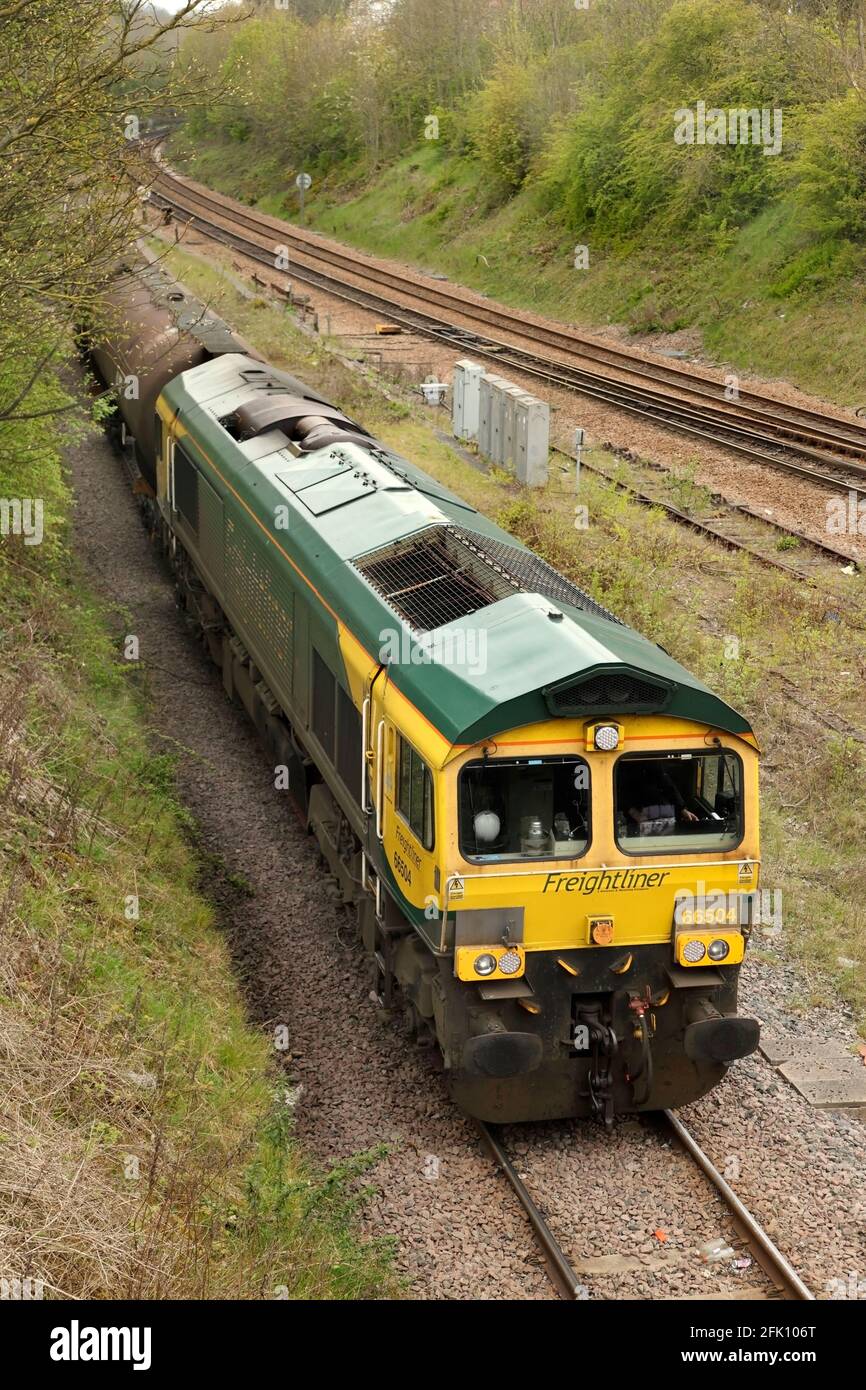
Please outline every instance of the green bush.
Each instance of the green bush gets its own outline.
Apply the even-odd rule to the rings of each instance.
[[[524,181],[529,168],[531,149],[531,111],[534,92],[533,68],[510,63],[500,65],[475,100],[473,113],[470,122],[471,137],[476,155],[487,171],[504,190],[510,193],[516,191]]]
[[[806,228],[824,238],[862,238],[866,228],[866,102],[861,92],[852,90],[842,97],[818,106],[803,120],[798,151],[789,168],[790,196]]]
[[[666,236],[686,230],[703,237],[726,225],[735,226],[753,215],[778,192],[780,164],[787,152],[770,157],[754,144],[675,143],[676,112],[704,101],[706,108],[781,108],[784,120],[798,96],[798,66],[778,31],[769,27],[761,11],[738,0],[681,0],[662,18],[657,31],[604,71],[578,112],[551,137],[541,183],[548,205],[561,207],[574,233],[593,231],[601,242],[621,240],[653,224]]]

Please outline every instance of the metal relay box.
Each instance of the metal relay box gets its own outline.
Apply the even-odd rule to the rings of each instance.
[[[515,469],[519,481],[529,486],[545,486],[548,474],[549,436],[549,404],[533,398],[525,398],[515,404]]]
[[[494,458],[493,449],[498,447],[498,439],[501,428],[500,416],[501,410],[498,387],[508,385],[503,378],[485,373],[480,380],[480,396],[478,441],[479,451],[489,459]]]
[[[467,358],[455,363],[453,395],[453,433],[458,439],[477,440],[479,453],[498,466],[513,468],[519,481],[529,486],[542,486],[547,482],[550,427],[550,409],[548,405],[502,377],[487,372]]]
[[[480,382],[485,373],[482,366],[467,359],[462,359],[455,364],[452,406],[452,428],[455,438],[474,440],[478,437],[480,399]]]

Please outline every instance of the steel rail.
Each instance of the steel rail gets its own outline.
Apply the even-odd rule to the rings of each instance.
[[[661,417],[670,416],[705,423],[710,419],[719,429],[780,448],[783,443],[737,421],[747,416],[784,435],[785,423],[779,416],[740,409],[730,410],[713,396],[712,403],[701,407],[678,396],[646,386],[636,387],[608,375],[553,360],[548,370],[554,367],[569,374],[568,385],[585,394],[596,395],[623,409],[627,400],[640,405],[652,404]],[[538,363],[538,356],[506,340],[484,338],[473,330],[451,326],[464,348],[484,343],[494,345],[498,361],[508,360],[512,365]],[[838,467],[843,465],[866,474],[866,466],[836,457],[802,442],[804,438],[823,439],[845,449],[851,443],[828,433],[803,435],[802,428],[793,426],[788,432],[796,446],[793,452]],[[173,200],[176,208],[197,219],[195,204],[210,205],[224,222],[250,224],[262,237],[261,224],[228,206],[181,187],[187,201]],[[339,253],[306,247],[303,252],[333,268],[341,262],[350,273],[378,285],[389,282],[386,273],[375,274],[361,262]],[[427,318],[422,311],[379,296],[379,306],[385,311],[399,309]],[[411,285],[401,292],[436,303],[437,292]],[[459,301],[456,311],[471,317],[468,309]],[[292,262],[292,273],[304,278],[296,262]],[[267,249],[268,260],[273,267],[272,246]],[[855,452],[866,453],[866,440],[863,447],[855,447]],[[513,325],[506,321],[504,326],[514,331]],[[511,354],[507,360],[501,354],[506,351]],[[704,396],[711,397],[711,392],[699,392]],[[611,394],[611,388],[617,388],[617,395]]]
[[[577,333],[533,323],[515,312],[465,299],[452,290],[427,284],[393,269],[384,269],[324,243],[314,235],[270,215],[254,212],[221,195],[194,187],[162,169],[156,182],[161,180],[190,200],[209,207],[254,231],[283,234],[305,254],[331,265],[340,265],[355,275],[396,288],[399,292],[447,307],[481,323],[492,324],[573,355],[587,357],[637,377],[669,384],[685,393],[708,399],[725,416],[744,416],[796,439],[822,441],[842,451],[866,457],[866,427],[811,408],[783,402],[746,388],[739,389],[737,403],[719,402],[723,385],[707,375],[687,372],[672,366],[648,362],[634,353],[597,343]],[[594,374],[599,380],[616,380],[604,374]],[[742,403],[746,400],[758,403],[752,406]]]
[[[814,1301],[815,1297],[757,1220],[752,1215],[680,1120],[669,1109],[661,1113],[678,1141],[722,1196],[740,1233],[746,1241],[757,1262],[786,1300]],[[586,1290],[548,1223],[491,1126],[477,1119],[476,1124],[482,1140],[513,1190],[528,1220],[547,1264],[551,1280],[565,1299],[579,1300]]]
[[[762,564],[811,584],[815,583],[814,575],[756,549],[737,537],[728,535],[718,527],[690,516],[674,506],[635,487],[610,478],[604,471],[584,462],[584,467],[606,478],[617,489],[627,493],[643,504],[664,510],[670,519],[731,549],[748,554]],[[415,311],[406,311],[405,315],[395,312],[388,303],[375,302],[375,297],[359,289],[347,293],[344,285],[318,272],[310,271],[308,275],[299,275],[305,282],[320,286],[328,293],[387,313],[392,321],[400,322],[411,331],[422,331],[450,343],[452,330],[441,325],[438,331],[417,327]],[[254,244],[183,209],[188,214],[190,226],[195,226],[210,238],[239,251],[249,258],[273,269],[272,258]],[[816,541],[780,524],[768,521],[767,523],[808,543],[810,547],[843,564],[853,564],[859,569],[861,564],[852,556]],[[790,464],[791,468],[817,478],[822,484],[836,487],[846,485],[827,476]],[[728,447],[763,461],[763,456],[736,443],[728,443]],[[524,371],[551,379],[552,373],[519,363],[515,363]],[[703,434],[714,445],[720,443],[714,435]],[[498,350],[493,360],[500,364],[505,360]],[[774,456],[765,460],[776,467],[780,463]],[[866,489],[857,489],[849,482],[850,487],[866,496]],[[168,206],[175,207],[171,200],[164,200]],[[764,521],[763,517],[755,516],[755,521]],[[475,348],[480,356],[484,349]],[[163,201],[160,194],[155,200]]]
[[[797,578],[810,585],[816,584],[815,575],[759,550],[737,537],[727,533],[709,521],[703,521],[686,513],[671,503],[643,491],[632,484],[612,476],[603,469],[582,459],[581,467],[602,479],[612,487],[642,505],[663,511],[671,520],[699,534],[703,534],[732,551],[742,551],[767,566]],[[741,505],[724,500],[725,511],[742,514],[748,521],[796,538],[829,562],[853,566],[859,572],[862,565],[856,558],[825,544]],[[576,463],[576,455],[553,444],[550,451]]]
[[[673,1112],[666,1110],[662,1112],[667,1123],[679,1141],[720,1193],[742,1230],[760,1265],[788,1299],[815,1301],[815,1297],[757,1220],[751,1214],[723,1176],[704,1152],[687,1129]]]
[[[514,1191],[527,1217],[548,1265],[551,1278],[563,1297],[577,1301],[585,1290],[543,1215],[523,1182],[510,1158],[488,1124],[476,1119],[477,1131]]]
[[[760,563],[814,585],[814,575],[765,553],[726,533],[718,527],[689,516],[671,504],[629,485],[610,478],[602,471],[585,462],[586,468],[608,479],[615,488],[628,493],[641,503],[663,509],[672,520],[727,547],[748,554]],[[313,271],[298,277],[344,299],[386,312],[393,321],[401,322],[411,331],[420,331],[450,343],[452,330],[439,324],[436,330],[417,326],[415,311],[406,311],[405,315],[395,312],[388,303],[375,303],[376,297],[358,289],[351,294],[341,282],[329,282],[331,278]],[[194,225],[212,239],[238,250],[250,258],[273,269],[272,258],[253,243],[207,221],[184,209],[188,214],[190,226]],[[767,523],[806,542],[812,549],[844,564],[854,564],[858,570],[861,564],[853,557],[780,524],[768,521]],[[848,486],[859,495],[866,496],[866,487],[860,489],[851,481],[845,482],[790,463],[785,466],[832,487]],[[763,455],[730,441],[726,446],[777,467],[782,465],[776,457]],[[551,380],[555,378],[551,372],[515,362],[520,370]],[[507,359],[497,350],[494,360],[500,364]],[[720,442],[715,436],[701,432],[714,445]],[[484,355],[483,348],[475,347],[479,355]],[[763,521],[762,517],[755,515],[754,520]],[[728,503],[729,510],[737,505]],[[174,206],[170,199],[165,205]],[[163,195],[155,195],[161,202]]]
[[[780,447],[777,441],[767,441],[758,433],[728,422],[709,432],[688,420],[702,421],[705,417],[690,405],[666,397],[652,409],[630,388],[622,388],[631,398],[616,393],[617,382],[603,376],[608,388],[582,380],[586,374],[561,363],[548,365],[539,358],[502,341],[486,338],[448,324],[418,310],[399,305],[319,271],[293,265],[292,271],[295,278],[317,286],[330,294],[384,314],[412,332],[431,337],[463,351],[469,350],[546,382],[596,398],[611,407],[641,416],[658,426],[703,439],[715,447],[735,451],[759,464],[799,475],[825,488],[849,490],[859,497],[866,497],[866,465],[849,464],[804,446],[795,452],[850,471],[848,476],[836,476],[796,463],[781,453],[771,454],[739,441],[738,435]],[[209,237],[274,270],[273,257],[258,244],[212,222],[162,194],[151,193],[151,201],[187,216],[188,223]]]

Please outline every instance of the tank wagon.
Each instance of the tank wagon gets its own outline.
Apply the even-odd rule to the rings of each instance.
[[[230,698],[244,706],[273,755],[277,785],[292,791],[347,904],[355,906],[378,1005],[439,1046],[452,1096],[468,1113],[493,1122],[623,1113],[679,1106],[705,1093],[758,1044],[758,1023],[737,1013],[737,979],[752,925],[759,870],[757,743],[748,722],[658,647],[627,627],[539,557],[292,376],[231,350],[162,378],[149,421],[128,419],[154,492],[144,505]]]
[[[103,302],[101,323],[83,328],[79,339],[100,379],[115,390],[120,405],[109,427],[121,446],[128,445],[147,489],[154,490],[156,400],[165,385],[181,372],[231,351],[251,353],[250,346],[166,273],[158,263],[138,264],[133,262],[119,266]]]

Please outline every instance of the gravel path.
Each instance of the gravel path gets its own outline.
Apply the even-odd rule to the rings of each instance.
[[[125,474],[106,440],[98,435],[69,451],[77,501],[75,545],[96,587],[117,609],[117,634],[137,633],[147,674],[155,735],[180,744],[179,792],[200,826],[203,846],[251,884],[251,895],[229,894],[220,912],[253,1020],[267,1028],[285,1022],[291,1034],[291,1077],[303,1086],[296,1107],[297,1132],[306,1149],[324,1164],[387,1143],[371,1174],[377,1193],[362,1217],[369,1233],[397,1237],[397,1264],[416,1298],[550,1299],[553,1295],[522,1214],[468,1125],[453,1109],[427,1053],[417,1051],[377,1015],[367,1000],[369,984],[352,922],[332,897],[315,848],[286,799],[274,790],[268,761],[243,717],[226,701],[217,675],[189,634],[137,515]],[[589,1296],[614,1298],[740,1295],[765,1286],[754,1269],[701,1261],[700,1247],[716,1236],[732,1234],[721,1204],[688,1160],[675,1152],[659,1157],[660,1140],[651,1123],[629,1120],[609,1137],[591,1125],[553,1125],[516,1130],[511,1138],[524,1172],[570,1254],[582,1258]],[[741,1176],[734,1185],[817,1291],[854,1270],[866,1279],[862,1174],[866,1171],[866,1126],[809,1109],[759,1058],[738,1067],[722,1087],[683,1116],[718,1164],[736,1156]],[[758,1012],[782,1008],[786,981],[757,966],[748,970],[744,1001]],[[820,1028],[849,1028],[842,1013],[821,1020]]]

